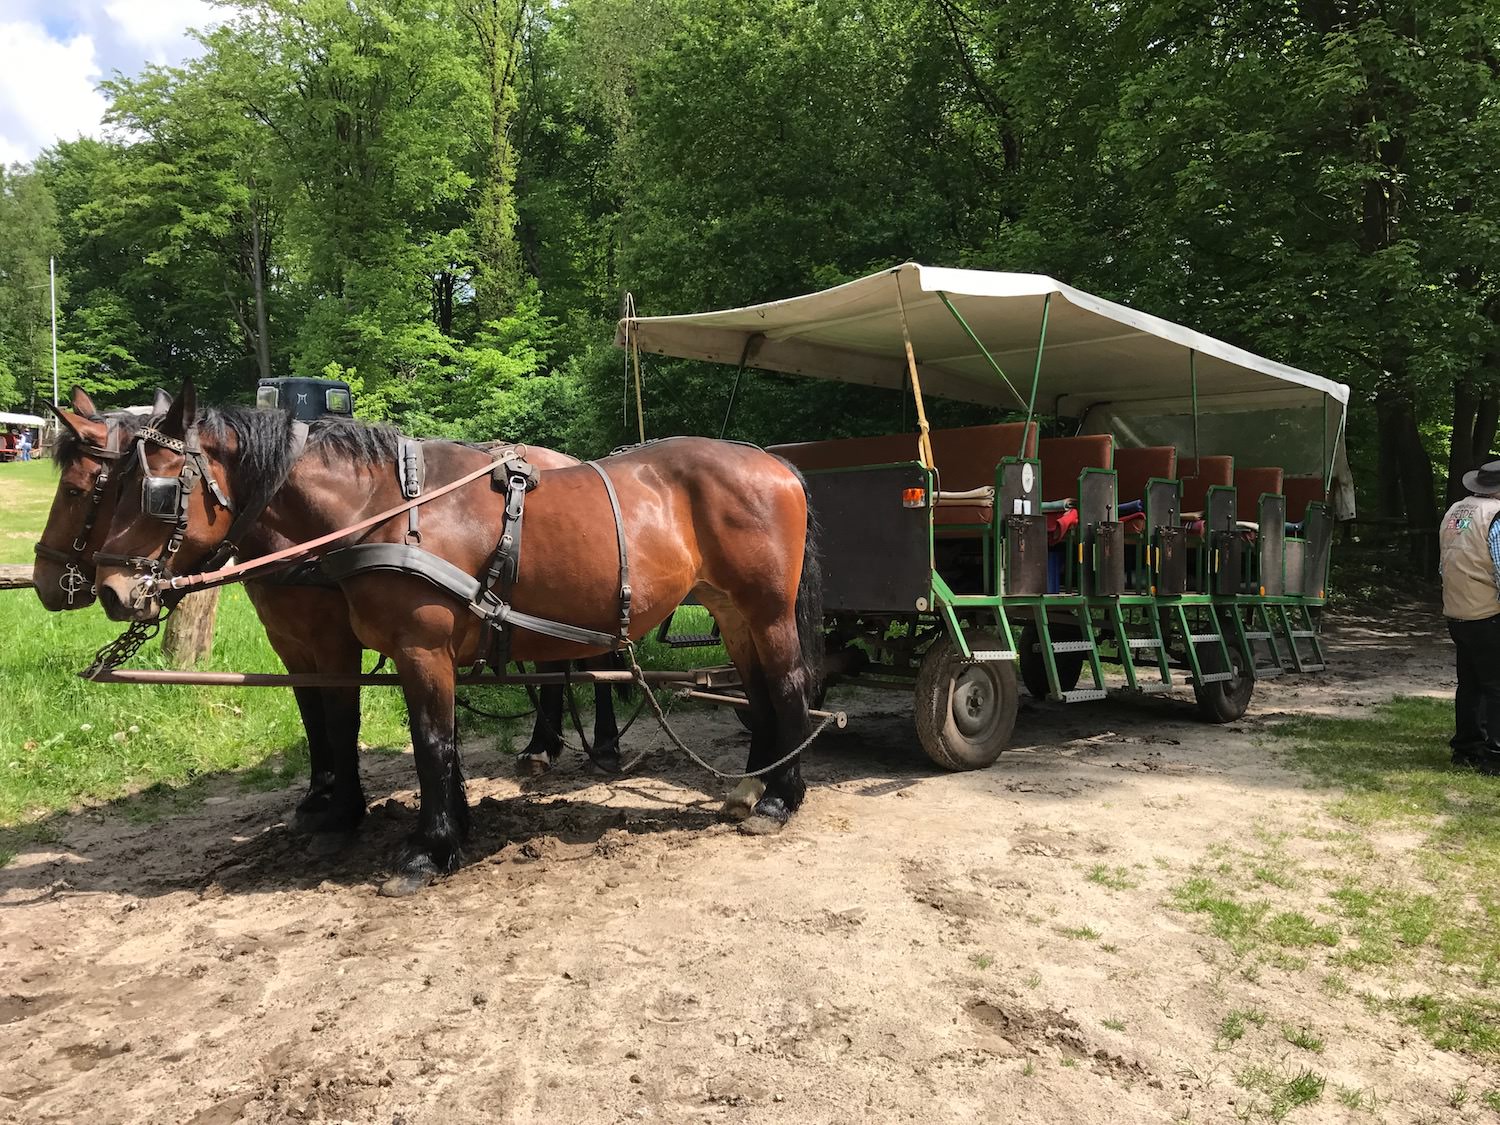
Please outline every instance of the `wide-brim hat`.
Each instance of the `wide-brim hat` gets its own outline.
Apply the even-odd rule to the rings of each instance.
[[[1500,492],[1500,460],[1487,463],[1472,471],[1465,474],[1462,479],[1463,487],[1471,493],[1486,494]]]

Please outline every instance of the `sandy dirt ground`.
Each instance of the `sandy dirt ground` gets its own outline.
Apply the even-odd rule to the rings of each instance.
[[[989,771],[953,775],[930,768],[915,745],[907,698],[884,693],[843,700],[852,722],[815,748],[805,808],[780,837],[747,839],[714,818],[724,787],[661,749],[627,780],[603,780],[574,758],[547,779],[519,784],[492,745],[467,749],[476,834],[465,870],[413,900],[376,897],[385,859],[414,819],[411,757],[369,753],[363,762],[373,811],[358,843],[334,856],[314,856],[285,824],[296,793],[252,793],[226,778],[188,811],[141,825],[110,809],[86,810],[54,822],[60,842],[28,849],[0,874],[0,1122],[595,1122],[1143,1122],[1232,1120],[1250,1105],[1232,1072],[1247,1059],[1216,1045],[1218,1023],[1230,1008],[1257,1006],[1271,1021],[1312,1022],[1328,1039],[1314,1065],[1330,1082],[1324,1099],[1294,1111],[1293,1121],[1459,1120],[1447,1099],[1455,1085],[1500,1086],[1495,1069],[1435,1048],[1392,1017],[1317,989],[1317,970],[1267,967],[1255,982],[1226,969],[1224,944],[1170,904],[1171,892],[1214,843],[1247,844],[1255,831],[1289,831],[1293,848],[1317,848],[1307,827],[1337,828],[1328,800],[1274,760],[1262,727],[1291,712],[1354,713],[1395,693],[1452,693],[1449,653],[1429,615],[1413,612],[1338,619],[1332,628],[1333,674],[1261,684],[1250,715],[1229,727],[1206,727],[1180,699],[1076,705],[1025,704],[1014,749]],[[727,714],[691,713],[683,731],[726,768],[741,768],[744,734]],[[1347,1110],[1332,1096],[1335,1084],[1379,1091],[1378,1112]],[[1084,877],[1098,862],[1132,871],[1133,888],[1113,891]],[[1390,862],[1400,864],[1417,840],[1389,840]],[[643,723],[629,738],[638,749],[661,741]]]

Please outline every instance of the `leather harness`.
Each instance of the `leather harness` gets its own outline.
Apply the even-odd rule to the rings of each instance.
[[[519,578],[525,495],[540,484],[540,472],[524,458],[523,447],[504,446],[491,452],[495,464],[425,494],[425,461],[420,440],[401,438],[395,470],[405,503],[376,517],[259,559],[226,567],[287,477],[260,502],[237,514],[225,538],[201,567],[191,574],[172,574],[171,563],[187,533],[191,498],[202,480],[223,509],[234,510],[212,475],[197,438],[197,426],[190,426],[183,439],[172,438],[149,426],[137,432],[132,457],[138,458],[144,473],[146,445],[153,444],[182,453],[185,463],[176,478],[143,477],[143,511],[152,489],[174,481],[175,503],[155,516],[174,524],[160,555],[153,557],[96,553],[96,564],[134,568],[144,581],[136,588],[136,599],[156,592],[165,604],[173,604],[192,589],[210,587],[274,571],[283,584],[319,584],[309,572],[316,567],[325,579],[337,582],[367,571],[393,571],[417,576],[460,599],[494,631],[490,658],[501,668],[508,660],[510,625],[579,645],[616,650],[630,642],[631,587],[622,512],[614,485],[600,463],[587,462],[605,485],[615,526],[619,559],[619,618],[617,635],[546,619],[511,609],[510,596]],[[482,581],[441,557],[420,547],[419,506],[487,472],[494,487],[506,491],[501,530]],[[405,512],[407,519],[406,543],[358,544],[330,551],[317,564],[316,548]],[[305,448],[309,429],[305,423],[294,422],[287,476]],[[93,521],[89,520],[80,539],[86,540]]]
[[[64,564],[65,569],[58,584],[66,593],[68,606],[72,605],[78,592],[91,585],[77,565],[88,558],[88,542],[98,518],[100,507],[112,475],[111,464],[126,457],[126,453],[116,447],[116,439],[122,428],[115,419],[106,419],[106,439],[103,448],[86,442],[84,448],[88,456],[101,462],[90,493],[90,503],[80,530],[68,551],[62,551],[39,542],[34,545],[34,553],[39,557]]]

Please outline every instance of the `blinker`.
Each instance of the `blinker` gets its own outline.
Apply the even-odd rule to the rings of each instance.
[[[178,477],[147,476],[142,477],[142,510],[149,517],[159,520],[175,523],[179,518],[181,503],[181,483]]]

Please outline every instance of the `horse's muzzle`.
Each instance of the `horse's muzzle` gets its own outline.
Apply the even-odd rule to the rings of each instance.
[[[105,575],[101,572],[97,586],[99,600],[109,618],[118,621],[142,621],[155,619],[160,614],[161,606],[160,599],[154,590],[154,584],[149,582],[142,576],[121,572]]]

